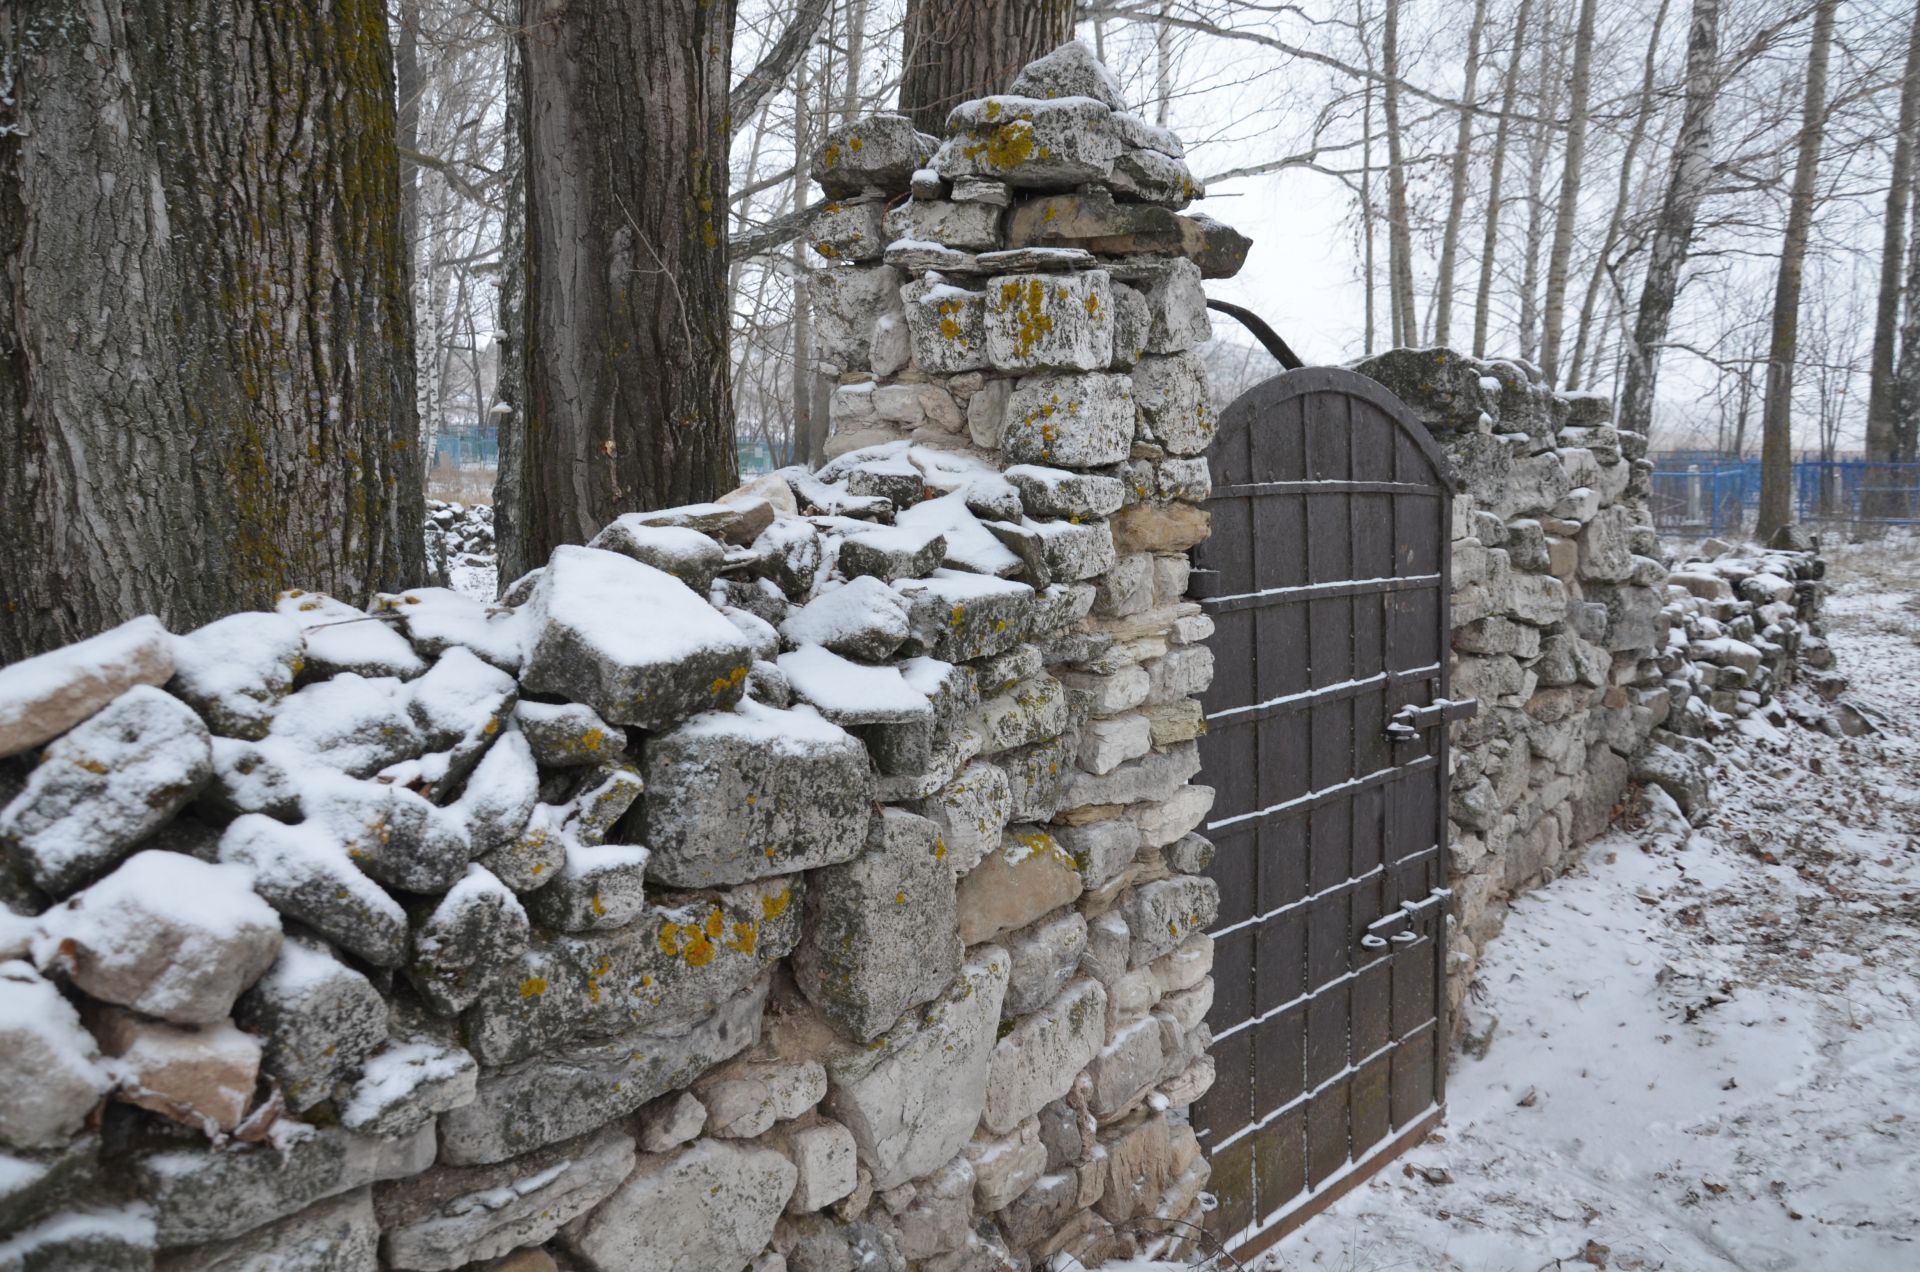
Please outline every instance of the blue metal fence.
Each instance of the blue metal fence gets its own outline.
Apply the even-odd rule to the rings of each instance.
[[[1656,528],[1679,535],[1722,535],[1746,529],[1757,506],[1761,482],[1760,460],[1690,451],[1656,455],[1650,502]],[[1920,524],[1920,464],[1881,464],[1858,459],[1831,460],[1799,459],[1793,465],[1795,519],[1802,524],[1863,526]]]

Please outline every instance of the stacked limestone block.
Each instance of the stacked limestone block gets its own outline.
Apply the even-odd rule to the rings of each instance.
[[[1448,453],[1457,479],[1452,547],[1453,697],[1480,699],[1479,715],[1453,726],[1450,881],[1457,905],[1449,971],[1450,998],[1457,1007],[1485,941],[1500,929],[1510,896],[1557,873],[1570,851],[1605,829],[1650,733],[1666,722],[1674,705],[1660,659],[1667,646],[1667,574],[1646,507],[1651,471],[1644,436],[1610,427],[1611,403],[1597,395],[1553,392],[1534,369],[1514,361],[1478,360],[1447,349],[1395,350],[1355,367],[1393,390]]]
[[[1452,551],[1452,696],[1481,700],[1478,717],[1453,726],[1450,883],[1456,894],[1448,992],[1457,1008],[1486,941],[1500,930],[1512,895],[1558,874],[1570,852],[1605,830],[1629,782],[1661,788],[1696,822],[1707,816],[1712,753],[1704,740],[1753,715],[1784,723],[1774,691],[1791,680],[1799,662],[1822,672],[1815,685],[1830,701],[1845,689],[1817,626],[1825,564],[1804,544],[1733,554],[1720,542],[1669,572],[1647,509],[1651,471],[1644,435],[1611,428],[1611,402],[1591,393],[1555,393],[1536,369],[1517,361],[1475,359],[1447,349],[1394,350],[1355,366],[1396,393],[1448,453],[1456,478]],[[1832,713],[1801,721],[1827,730],[1852,727],[1859,713],[1841,704]]]
[[[1207,448],[1214,426],[1202,362],[1190,351],[1210,334],[1200,280],[1236,271],[1248,241],[1205,217],[1181,212],[1197,194],[1176,137],[1125,113],[1115,83],[1084,46],[1072,43],[1023,71],[1008,94],[956,107],[944,141],[917,134],[897,115],[860,120],[830,135],[815,156],[814,175],[834,200],[813,228],[821,358],[836,374],[826,493],[804,492],[822,510],[905,487],[895,527],[946,534],[946,566],[1075,592],[1078,621],[1051,641],[1033,643],[982,692],[980,755],[939,792],[882,781],[940,823],[955,854],[966,958],[998,945],[1011,957],[996,1065],[983,1120],[964,1154],[975,1176],[970,1213],[946,1166],[879,1204],[899,1224],[940,1198],[941,1222],[918,1217],[906,1230],[933,1239],[909,1258],[941,1256],[968,1230],[993,1230],[1018,1261],[1064,1250],[1090,1262],[1196,1217],[1205,1171],[1184,1110],[1212,1082],[1205,1027],[1214,885],[1200,876],[1212,849],[1194,832],[1213,799],[1195,777],[1210,624],[1184,596],[1190,548],[1206,534]],[[899,468],[930,452],[972,457],[1002,474],[991,496],[919,498]]]
[[[1706,808],[1704,766],[1711,761],[1704,742],[1752,720],[1769,727],[1790,719],[1827,732],[1863,731],[1859,709],[1841,699],[1847,685],[1822,634],[1820,613],[1825,595],[1825,562],[1810,546],[1736,549],[1721,540],[1710,540],[1698,555],[1683,557],[1669,573],[1669,640],[1660,660],[1676,705],[1666,731],[1637,763],[1636,778],[1665,788],[1685,812],[1697,818]],[[1829,712],[1807,702],[1781,703],[1778,692],[1805,672],[1818,699],[1835,707]],[[1680,764],[1667,751],[1694,757],[1695,765]]]
[[[0,1267],[37,1269],[400,1269],[1029,1270],[1063,1251],[1084,1261],[1179,1246],[1167,1220],[1196,1219],[1207,1174],[1184,1111],[1206,1089],[1213,891],[1198,826],[1212,793],[1193,784],[1207,623],[1182,597],[1188,547],[1203,531],[1205,412],[1182,404],[1186,347],[1204,331],[1192,261],[1179,253],[1115,248],[1112,271],[1055,251],[968,276],[981,361],[971,393],[904,364],[867,390],[872,401],[931,403],[902,436],[756,482],[716,503],[625,516],[482,604],[440,587],[376,596],[365,608],[306,592],[179,636],[149,618],[0,672]],[[1118,207],[1175,215],[1142,192],[1185,200],[1174,143],[1096,103],[1064,96],[1086,136],[1041,147],[1109,165]],[[1112,88],[1080,49],[1026,72],[1036,127],[1054,128],[1048,83]],[[964,408],[996,400],[993,447],[972,447]],[[933,151],[913,140],[897,179],[948,185],[915,170]],[[897,281],[866,323],[901,312]],[[1019,281],[993,310],[985,280]],[[1112,341],[1124,308],[1139,351]]]

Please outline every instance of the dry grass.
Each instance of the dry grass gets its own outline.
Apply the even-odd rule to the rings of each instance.
[[[427,498],[458,502],[469,505],[491,505],[493,501],[493,486],[496,470],[492,468],[464,467],[441,464],[428,475],[425,491]]]

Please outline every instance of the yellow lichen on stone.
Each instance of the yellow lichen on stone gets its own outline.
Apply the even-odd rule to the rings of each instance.
[[[519,988],[520,996],[524,999],[538,996],[544,993],[547,987],[547,981],[541,977],[530,977],[522,981]]]

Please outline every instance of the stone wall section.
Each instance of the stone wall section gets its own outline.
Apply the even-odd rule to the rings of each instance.
[[[1208,1177],[1185,1111],[1210,1085],[1211,846],[1196,833],[1213,797],[1195,778],[1210,623],[1184,595],[1190,547],[1204,536],[1211,409],[1193,345],[1209,334],[1199,280],[1234,267],[1246,241],[1182,209],[1195,194],[1175,137],[1124,113],[1112,79],[1076,44],[1023,71],[1011,95],[960,106],[942,143],[887,115],[840,129],[815,159],[833,204],[816,230],[823,354],[836,368],[834,461],[762,479],[714,504],[627,515],[510,587],[496,605],[430,586],[354,604],[303,592],[179,636],[147,618],[0,675],[0,1268],[622,1271],[1030,1270],[1058,1251],[1085,1262],[1179,1247]]]
[[[1773,690],[1791,680],[1802,656],[1815,668],[1832,665],[1817,632],[1823,565],[1804,542],[1778,550],[1690,560],[1671,570],[1647,509],[1651,470],[1644,436],[1611,427],[1612,403],[1600,394],[1555,392],[1526,364],[1437,349],[1393,350],[1354,367],[1395,392],[1447,453],[1457,482],[1452,533],[1452,696],[1480,700],[1477,717],[1454,724],[1449,875],[1454,907],[1448,974],[1450,1007],[1459,1008],[1485,943],[1500,931],[1512,896],[1557,876],[1580,846],[1607,829],[1631,782],[1661,788],[1697,823],[1708,811],[1709,739],[1755,712],[1784,720]]]

